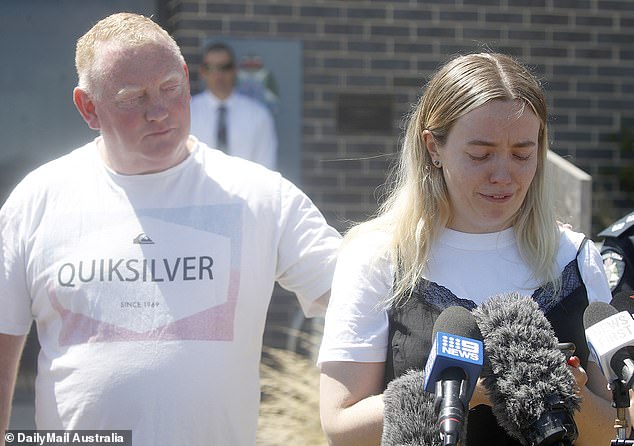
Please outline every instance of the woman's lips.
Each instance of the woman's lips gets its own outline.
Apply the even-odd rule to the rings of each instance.
[[[488,200],[498,202],[503,201],[507,201],[514,195],[511,193],[505,193],[485,194],[481,193],[480,195],[484,198]]]

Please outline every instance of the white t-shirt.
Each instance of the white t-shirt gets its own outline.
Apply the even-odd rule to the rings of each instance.
[[[217,130],[218,108],[222,102],[226,107],[228,154],[253,161],[272,169],[276,169],[278,143],[274,120],[268,109],[261,103],[244,95],[234,92],[224,101],[219,101],[210,91],[206,90],[193,96],[191,102],[191,133],[201,141],[212,147],[217,147]]]
[[[345,243],[337,262],[325,324],[324,334],[318,360],[319,364],[330,361],[382,362],[386,360],[388,336],[388,318],[384,303],[392,291],[393,279],[393,267],[384,256],[377,255],[377,248],[384,242],[375,233]],[[504,293],[517,292],[523,295],[530,295],[541,285],[531,278],[531,272],[522,260],[518,251],[513,228],[498,233],[484,234],[468,234],[445,229],[432,248],[425,278],[446,288],[459,298],[472,300],[476,305],[493,296]],[[586,286],[589,300],[609,302],[611,296],[599,251],[592,243],[586,243],[578,258],[581,277]],[[557,263],[561,271],[574,258],[584,238],[582,234],[563,229],[557,257]]]
[[[0,265],[0,332],[19,336],[28,332],[32,319],[36,320],[41,346],[36,384],[36,422],[38,429],[132,429],[134,446],[179,445],[254,445],[260,397],[258,371],[265,317],[275,281],[295,292],[306,314],[320,313],[314,301],[330,288],[339,236],[304,194],[280,175],[254,163],[231,157],[196,142],[194,152],[182,163],[161,173],[127,176],[114,173],[104,165],[93,142],[35,170],[18,185],[0,212],[2,254]]]

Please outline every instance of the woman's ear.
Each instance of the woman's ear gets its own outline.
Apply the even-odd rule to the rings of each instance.
[[[428,130],[424,130],[422,134],[423,141],[428,152],[433,162],[440,161],[440,155],[438,149],[439,148],[432,133]]]
[[[84,90],[79,87],[75,87],[73,91],[73,101],[78,111],[89,127],[94,130],[100,130],[99,118],[96,113],[95,105],[89,94]]]

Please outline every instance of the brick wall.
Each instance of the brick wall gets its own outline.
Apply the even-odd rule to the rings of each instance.
[[[634,164],[633,160],[634,122],[634,1],[628,0],[348,0],[232,0],[228,1],[169,0],[162,3],[162,18],[180,44],[189,63],[197,64],[201,44],[207,35],[279,37],[302,40],[304,46],[303,163],[303,188],[337,228],[344,230],[351,220],[363,219],[375,209],[377,187],[381,185],[398,145],[402,120],[434,69],[452,54],[486,48],[511,54],[533,67],[544,82],[551,108],[551,133],[552,149],[591,175],[593,182],[593,235],[634,206]],[[353,134],[337,131],[337,97],[343,94],[392,95],[392,132],[366,134]]]
[[[181,45],[190,64],[198,63],[200,47],[206,35],[281,37],[302,40],[304,47],[303,187],[336,226],[344,230],[348,220],[361,220],[375,209],[375,190],[384,180],[387,168],[397,148],[402,118],[419,95],[421,87],[439,64],[452,54],[487,48],[512,54],[533,67],[545,84],[551,107],[551,137],[553,150],[593,176],[593,229],[595,233],[634,205],[634,175],[628,175],[632,167],[632,133],[634,129],[634,2],[630,0],[372,0],[254,0],[170,0],[163,3],[164,20]],[[338,95],[343,93],[388,94],[393,98],[393,134],[343,134],[337,131],[336,104]]]

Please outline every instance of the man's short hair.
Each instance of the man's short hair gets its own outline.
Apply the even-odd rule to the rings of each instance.
[[[108,45],[117,45],[123,48],[133,48],[157,42],[165,43],[170,50],[185,64],[181,51],[174,39],[162,28],[148,17],[132,13],[115,13],[99,21],[77,41],[75,59],[76,68],[78,76],[78,86],[84,90],[96,95],[101,94],[98,87],[102,72],[99,68],[99,50]]]

